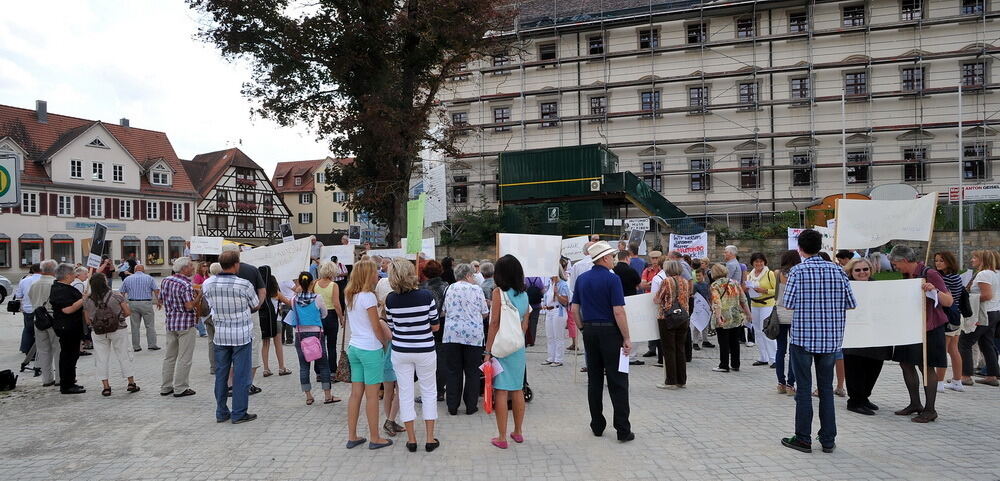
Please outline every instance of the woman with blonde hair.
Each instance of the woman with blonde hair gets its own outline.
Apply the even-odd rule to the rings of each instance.
[[[387,295],[385,303],[386,320],[392,332],[391,360],[398,383],[400,418],[404,424],[408,440],[406,447],[411,452],[416,452],[417,446],[414,422],[416,415],[415,409],[414,376],[420,386],[422,413],[426,429],[425,449],[428,453],[439,447],[440,443],[434,436],[435,422],[438,416],[435,396],[438,391],[437,380],[438,355],[435,346],[434,333],[440,329],[439,308],[434,295],[428,290],[419,288],[419,281],[413,264],[405,259],[397,258],[392,261],[389,277],[392,292]]]
[[[313,287],[316,294],[322,298],[327,309],[326,315],[322,318],[323,330],[323,335],[329,356],[328,362],[331,373],[336,372],[337,362],[337,339],[339,328],[344,327],[344,318],[340,298],[340,289],[334,279],[342,274],[340,269],[334,262],[324,261],[318,266],[318,276]],[[317,375],[321,374],[317,364],[314,368]]]
[[[996,348],[993,341],[1000,321],[1000,265],[1000,253],[988,250],[979,250],[972,253],[970,261],[976,273],[969,289],[970,294],[979,294],[980,308],[974,330],[961,334],[959,338],[959,350],[963,361],[962,376],[962,385],[972,386],[973,363],[972,350],[973,345],[978,345],[986,364],[985,377],[974,382],[994,386],[1000,386],[997,377],[1000,373]]]
[[[711,266],[710,275],[714,280],[710,287],[711,295],[712,325],[716,330],[718,338],[720,353],[720,365],[712,371],[721,372],[740,371],[740,358],[739,345],[740,331],[751,316],[751,312],[741,285],[728,277],[728,270],[724,264],[717,263]]]
[[[352,334],[347,352],[350,364],[352,385],[348,408],[348,423],[349,435],[346,447],[350,449],[369,441],[356,435],[362,399],[366,401],[365,406],[370,438],[369,449],[379,449],[392,445],[392,441],[380,437],[378,426],[379,416],[378,391],[383,379],[384,347],[391,337],[391,333],[386,323],[379,319],[377,309],[378,304],[374,289],[379,278],[376,264],[369,260],[362,260],[355,265],[345,290],[346,316]]]

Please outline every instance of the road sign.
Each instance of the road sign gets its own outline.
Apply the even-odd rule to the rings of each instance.
[[[22,160],[20,154],[5,151],[0,153],[0,206],[5,207],[14,207],[20,205],[21,200],[20,189],[20,169]]]

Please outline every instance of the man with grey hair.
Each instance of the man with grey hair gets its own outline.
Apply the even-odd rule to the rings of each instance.
[[[195,293],[191,277],[194,269],[189,257],[180,257],[174,261],[173,270],[175,274],[161,282],[161,298],[166,316],[165,324],[167,341],[166,352],[162,368],[162,381],[160,391],[161,396],[166,396],[171,394],[175,397],[182,397],[194,395],[195,391],[189,388],[189,376],[196,335],[197,314],[194,309],[200,301],[201,292]]]
[[[255,312],[259,309],[266,297],[266,283],[257,266],[255,266],[239,261],[236,276],[251,283],[255,290],[258,300],[258,304],[253,308]],[[262,359],[260,355],[262,344],[262,335],[260,327],[260,323],[252,323],[253,335],[253,341],[251,345],[251,384],[249,390],[251,395],[259,393],[262,389],[253,384],[257,369],[260,367]],[[230,244],[223,247],[223,252],[231,251],[239,254],[239,248],[235,245]]]
[[[473,270],[473,276],[476,284],[481,286],[485,279],[481,272],[481,264],[479,260],[474,260],[469,263]]]
[[[729,278],[740,285],[743,286],[742,270],[739,261],[737,260],[738,248],[733,245],[727,245],[724,249],[724,253],[725,265],[727,269]]]
[[[40,329],[37,320],[37,314],[40,308],[45,310],[50,317],[53,312],[49,300],[50,292],[55,279],[55,272],[58,265],[55,260],[48,259],[41,262],[39,266],[40,277],[30,285],[27,295],[35,311],[34,335],[36,354],[35,367],[41,369],[43,386],[53,386],[59,382],[58,372],[55,368],[59,363],[59,341],[51,325],[42,326],[46,329]]]
[[[483,277],[483,280],[480,285],[484,293],[485,298],[489,300],[492,296],[492,292],[495,287],[495,282],[493,278],[495,268],[493,263],[488,261],[483,261],[480,265],[480,272]]]
[[[71,285],[75,277],[74,272],[75,266],[64,263],[56,267],[55,276],[56,281],[51,285],[49,296],[49,304],[52,308],[53,320],[53,328],[59,339],[60,348],[59,361],[60,393],[65,394],[78,394],[86,392],[84,388],[76,383],[76,365],[81,353],[80,346],[84,332],[83,306],[84,302],[83,294]]]
[[[126,296],[131,313],[131,322],[132,344],[133,350],[137,352],[142,350],[140,343],[140,323],[145,323],[147,343],[147,348],[151,350],[159,350],[154,323],[154,302],[159,306],[159,289],[154,279],[144,272],[144,266],[138,263],[134,268],[134,273],[124,279],[120,292]]]
[[[318,241],[315,235],[310,236],[311,243],[310,248],[310,256],[311,260],[317,262],[317,263],[321,261],[320,257],[322,249],[324,246],[323,242]]]

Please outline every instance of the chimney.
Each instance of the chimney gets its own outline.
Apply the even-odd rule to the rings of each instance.
[[[47,123],[47,102],[43,100],[36,100],[36,115],[38,123]]]
[[[124,117],[120,119],[120,126],[125,127],[130,127],[129,120],[128,118],[124,118]]]

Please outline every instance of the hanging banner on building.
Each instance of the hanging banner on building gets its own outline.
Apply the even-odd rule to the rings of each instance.
[[[195,255],[221,255],[224,238],[220,237],[192,236],[190,239],[190,254]]]
[[[427,195],[425,203],[424,227],[429,227],[435,222],[442,222],[446,220],[447,216],[447,208],[446,204],[447,192],[446,182],[447,176],[445,163],[433,160],[428,160],[423,162],[423,166],[424,172],[423,177],[424,191]]]
[[[497,252],[499,257],[509,254],[517,258],[521,263],[525,277],[540,277],[547,278],[558,275],[562,243],[562,236],[499,233],[497,239]]]
[[[86,267],[91,268],[96,268],[100,267],[102,255],[105,251],[104,248],[106,240],[107,228],[104,224],[96,223],[95,225],[89,253],[87,258]]]
[[[988,201],[993,201],[1000,200],[1000,184],[976,184],[974,185],[964,185],[961,189],[958,187],[951,187],[949,193],[949,200],[952,202],[957,202],[961,199],[967,202]]]
[[[266,265],[271,267],[271,272],[279,282],[295,279],[302,271],[308,271],[310,262],[311,239],[308,237],[275,245],[255,248],[241,253],[240,260],[245,263],[260,267]]]
[[[333,256],[337,256],[337,262],[346,265],[354,265],[354,255],[355,247],[351,245],[335,245],[333,246],[325,246],[321,248],[320,258],[321,262],[326,261],[331,261]]]
[[[836,210],[836,232],[834,245],[838,249],[862,249],[880,246],[894,240],[927,242],[931,239],[938,195],[935,191],[915,200],[878,200],[838,199]]]
[[[846,311],[846,321],[843,342],[843,348],[856,348],[916,344],[923,343],[925,323],[925,297],[921,287],[923,279],[906,279],[869,282],[850,282],[857,304],[856,309]]]
[[[670,234],[669,239],[669,251],[676,251],[682,255],[689,255],[695,259],[708,257],[708,236],[707,231],[699,234],[689,235]]]
[[[424,208],[427,194],[421,193],[418,198],[407,202],[407,239],[412,239],[405,242],[403,245],[407,253],[415,254],[420,252],[424,223]]]
[[[589,242],[589,236],[579,236],[562,240],[561,256],[569,259],[574,262],[582,259],[587,256],[583,251],[584,246]]]

